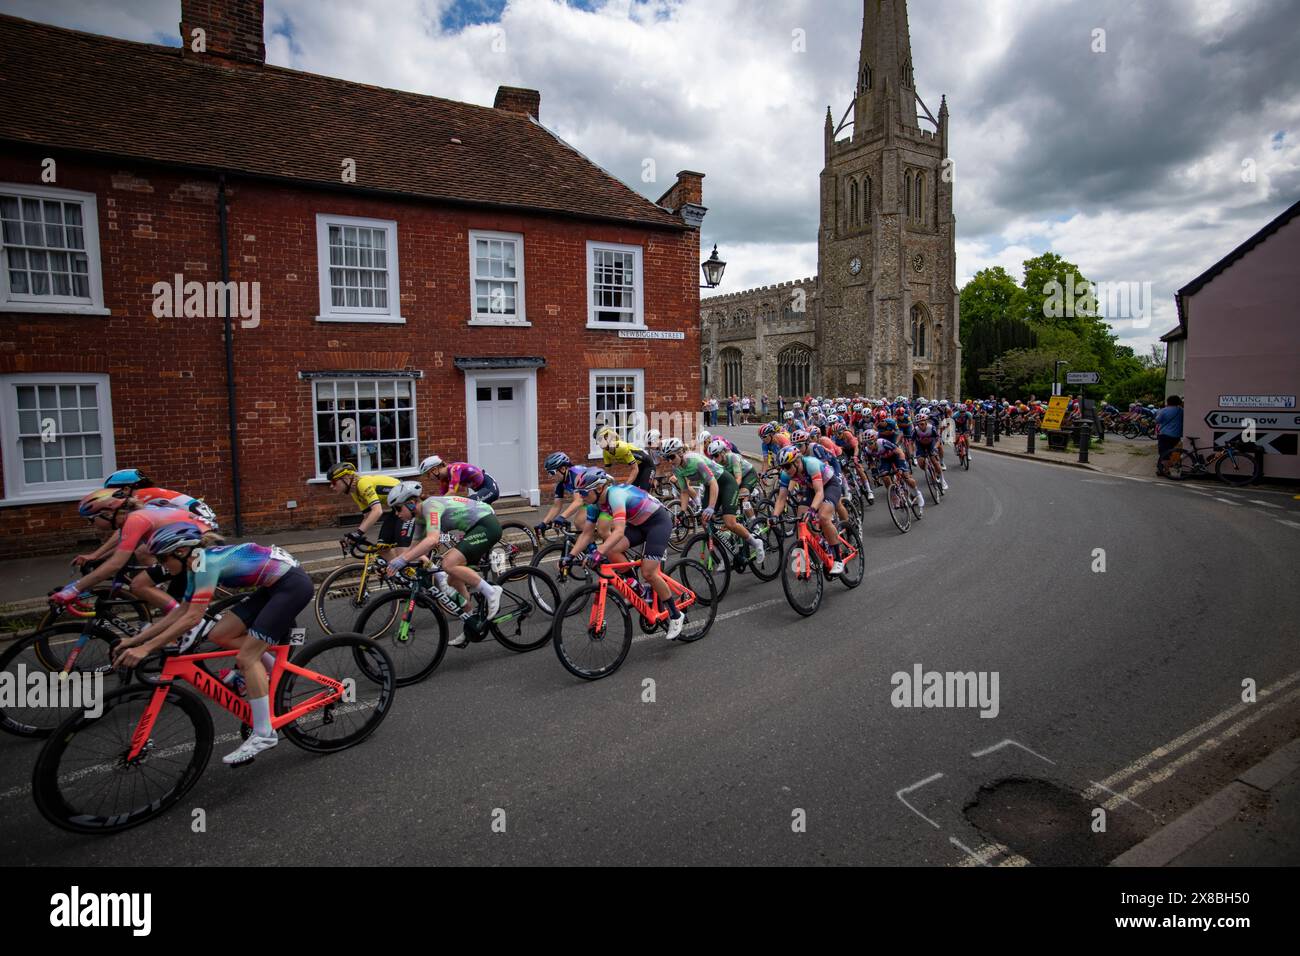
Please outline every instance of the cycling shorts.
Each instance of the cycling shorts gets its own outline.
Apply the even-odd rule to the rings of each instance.
[[[663,563],[666,555],[673,526],[671,515],[667,509],[659,509],[641,525],[625,525],[625,535],[627,544],[631,547],[642,547],[643,557],[647,560]]]
[[[500,497],[499,487],[493,478],[485,472],[483,476],[483,481],[480,487],[471,491],[466,497],[483,503],[490,504],[496,501]]]
[[[230,610],[243,623],[251,636],[273,646],[287,643],[299,613],[313,601],[315,587],[310,577],[301,567],[292,567],[270,586],[261,588]]]
[[[467,566],[474,567],[488,554],[493,546],[501,539],[502,530],[496,515],[486,515],[466,531],[464,537],[454,548],[464,556]]]
[[[739,496],[740,488],[730,471],[725,471],[716,479],[719,491],[716,507],[717,513],[724,516],[739,514]]]

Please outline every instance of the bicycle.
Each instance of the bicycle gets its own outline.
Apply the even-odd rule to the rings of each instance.
[[[748,543],[723,526],[720,519],[716,517],[706,522],[704,530],[691,536],[683,545],[682,554],[698,562],[713,575],[717,601],[721,601],[728,591],[732,573],[743,573],[750,569],[760,581],[769,582],[778,576],[782,537],[779,528],[769,517],[760,516],[744,522],[742,526],[762,540],[765,550],[764,561],[760,564],[755,562]]]
[[[207,765],[215,742],[213,722],[204,698],[232,714],[246,731],[253,724],[250,703],[211,675],[203,662],[236,658],[237,650],[169,655],[157,686],[125,685],[104,695],[100,716],[74,715],[65,720],[43,746],[32,774],[32,795],[41,814],[52,824],[78,834],[109,835],[137,826],[169,810],[196,784]],[[270,694],[274,704],[272,726],[298,747],[317,753],[336,752],[358,744],[372,734],[388,714],[396,690],[392,663],[382,648],[358,634],[340,634],[303,648],[296,659],[290,660],[291,644],[270,647],[276,661],[270,673]]]
[[[895,525],[901,533],[906,533],[910,528],[913,514],[918,521],[922,518],[921,506],[917,497],[919,493],[899,480],[892,479],[886,482],[889,496],[889,509],[891,517]]]
[[[1231,439],[1223,446],[1213,449],[1208,457],[1196,446],[1198,436],[1185,436],[1191,443],[1191,449],[1185,449],[1180,445],[1171,450],[1164,469],[1171,479],[1180,480],[1200,475],[1208,475],[1212,467],[1215,476],[1230,486],[1241,487],[1254,482],[1259,462],[1257,455],[1245,449],[1244,443],[1238,438]]]
[[[819,609],[824,593],[824,580],[831,578],[830,570],[834,562],[829,546],[817,525],[820,519],[816,513],[810,511],[798,524],[796,532],[797,538],[783,559],[781,571],[783,590],[789,604],[800,616],[809,617]],[[837,529],[843,546],[847,546],[849,552],[842,557],[843,573],[838,576],[846,588],[853,589],[860,585],[864,577],[864,562],[862,558],[862,542],[858,529],[851,527],[847,529]]]
[[[382,574],[384,562],[379,553],[392,547],[364,540],[341,545],[344,556],[360,559],[362,563],[342,565],[329,573],[318,586],[314,602],[316,619],[323,632],[328,635],[350,629],[360,611],[380,590],[391,590],[394,584]],[[343,614],[349,618],[342,621]]]
[[[969,441],[965,432],[961,432],[956,435],[955,444],[960,467],[964,470],[969,470],[970,466],[970,456]]]
[[[921,468],[925,473],[927,487],[930,492],[930,499],[937,505],[944,495],[942,474],[937,455],[927,455],[921,461]]]
[[[641,560],[599,565],[596,580],[568,596],[555,616],[553,641],[559,662],[574,676],[587,680],[596,680],[615,674],[626,658],[633,640],[631,612],[636,611],[642,619],[642,630],[649,633],[666,628],[669,614],[661,605],[658,594],[639,582],[633,583]],[[701,564],[689,559],[681,559],[664,576],[679,612],[685,615],[688,609],[697,605],[703,613],[687,619],[677,641],[689,644],[704,637],[710,629],[718,610],[711,575]],[[624,576],[630,571],[633,581]]]
[[[449,643],[448,618],[461,620],[471,643],[482,642],[489,634],[507,649],[520,653],[537,649],[551,639],[551,618],[560,604],[559,593],[547,573],[529,565],[508,569],[497,583],[504,590],[497,614],[487,621],[483,596],[475,594],[473,600],[461,602],[458,594],[453,598],[436,585],[434,575],[442,568],[436,557],[426,566],[411,571],[391,593],[378,595],[363,609],[357,620],[357,632],[374,641],[383,641],[394,666],[397,687],[424,681],[440,665]],[[370,628],[371,619],[386,623],[382,630]],[[417,609],[428,613],[416,616]]]

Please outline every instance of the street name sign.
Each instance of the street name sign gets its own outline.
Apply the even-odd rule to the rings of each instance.
[[[1067,384],[1097,384],[1099,381],[1099,373],[1095,372],[1067,372],[1066,377]]]
[[[685,338],[685,333],[680,331],[623,330],[619,330],[619,337],[626,339],[682,340]]]
[[[1219,395],[1219,408],[1274,408],[1291,409],[1296,407],[1296,395]]]

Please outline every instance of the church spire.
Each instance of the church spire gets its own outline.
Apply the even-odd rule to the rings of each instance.
[[[856,87],[855,132],[879,127],[885,121],[884,97],[894,98],[894,114],[903,126],[917,127],[914,83],[906,0],[865,0],[859,68]]]

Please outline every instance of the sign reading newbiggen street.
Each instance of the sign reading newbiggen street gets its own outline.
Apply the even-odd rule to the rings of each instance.
[[[619,337],[627,339],[683,340],[686,334],[681,331],[623,330],[619,330]]]

